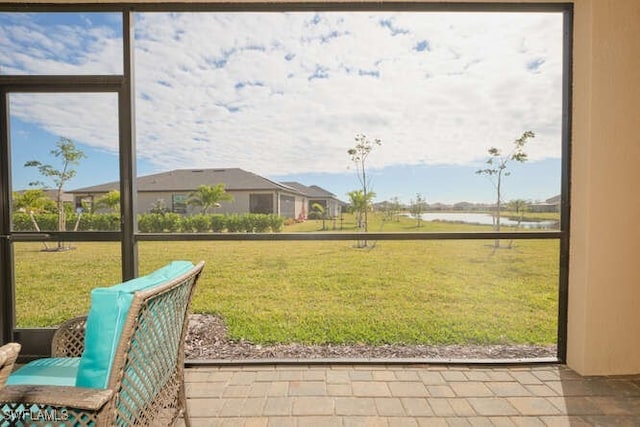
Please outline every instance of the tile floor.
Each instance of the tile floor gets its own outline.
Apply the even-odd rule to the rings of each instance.
[[[188,405],[193,426],[488,426],[640,426],[640,375],[619,377],[582,377],[563,365],[547,364],[509,366],[461,365],[249,365],[239,366],[204,366],[188,367],[186,374]]]

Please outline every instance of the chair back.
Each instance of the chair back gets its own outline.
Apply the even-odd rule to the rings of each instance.
[[[184,369],[184,345],[188,324],[188,310],[195,286],[204,266],[202,261],[187,273],[167,283],[147,290],[136,292],[124,327],[109,380],[109,388],[117,392],[113,404],[115,419],[114,425],[148,425],[157,423],[159,419],[171,423],[177,415],[176,405],[180,402],[179,393],[183,393]]]

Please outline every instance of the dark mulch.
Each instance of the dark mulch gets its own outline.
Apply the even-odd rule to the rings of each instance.
[[[186,343],[186,358],[192,360],[219,360],[312,359],[415,359],[463,360],[474,359],[511,359],[516,360],[538,358],[551,358],[556,356],[556,346],[512,345],[454,345],[440,346],[418,345],[383,345],[379,346],[363,345],[313,345],[291,344],[260,345],[245,341],[235,342],[227,339],[227,331],[222,319],[216,316],[199,314],[190,315],[189,327]]]

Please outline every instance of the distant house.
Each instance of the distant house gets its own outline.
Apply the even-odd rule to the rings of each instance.
[[[530,206],[530,210],[533,212],[560,212],[561,195],[557,195],[548,199],[543,202],[532,203]]]
[[[473,210],[476,206],[475,204],[469,202],[463,201],[461,202],[455,203],[453,206],[453,210],[458,211],[469,211]]]
[[[345,203],[336,198],[336,195],[316,185],[307,186],[296,182],[283,182],[283,184],[295,189],[305,196],[308,201],[308,205],[306,208],[306,215],[313,210],[313,204],[319,204],[324,208],[326,216],[330,218],[336,218],[341,212],[342,207]]]
[[[430,211],[444,211],[451,210],[453,207],[450,205],[437,202],[432,204],[428,205],[427,210]]]
[[[234,196],[231,202],[221,202],[220,207],[215,209],[215,213],[257,213],[276,214],[289,218],[306,217],[308,206],[308,197],[296,188],[273,181],[253,173],[237,168],[225,169],[182,169],[139,177],[136,182],[138,191],[137,208],[138,213],[148,213],[161,202],[168,211],[184,214],[199,213],[201,208],[188,205],[189,194],[202,185],[224,184],[226,192]],[[115,181],[109,183],[77,189],[67,192],[74,196],[75,206],[82,207],[82,202],[91,203],[113,190],[119,190],[119,183]]]

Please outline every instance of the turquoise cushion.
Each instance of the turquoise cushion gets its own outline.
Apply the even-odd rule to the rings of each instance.
[[[29,384],[36,385],[48,385],[75,386],[76,379],[80,358],[75,358],[45,358],[32,361],[21,367],[11,374],[6,383],[6,384],[11,385]]]
[[[91,291],[91,305],[88,315],[85,336],[85,348],[80,361],[75,385],[81,387],[100,388],[107,388],[113,360],[119,343],[121,333],[135,292],[147,289],[167,282],[180,276],[193,268],[193,263],[186,261],[174,261],[168,265],[147,275],[107,288],[97,288]]]

